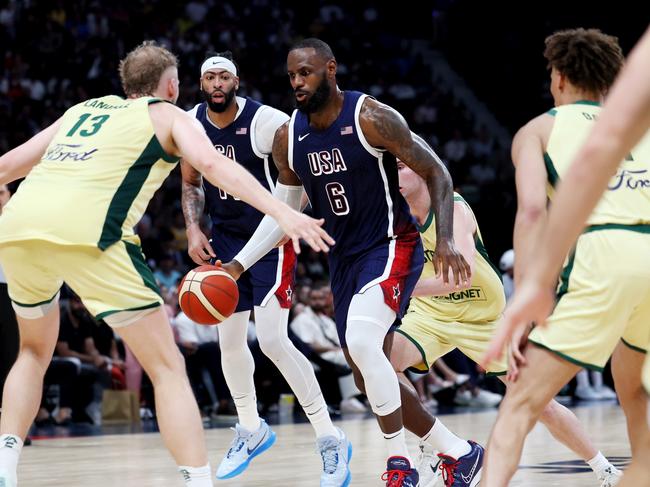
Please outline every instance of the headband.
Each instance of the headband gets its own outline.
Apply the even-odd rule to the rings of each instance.
[[[229,72],[235,76],[237,76],[237,69],[234,63],[230,60],[226,58],[219,56],[214,56],[209,58],[202,64],[201,69],[201,76],[203,76],[207,70],[214,69],[225,70]]]

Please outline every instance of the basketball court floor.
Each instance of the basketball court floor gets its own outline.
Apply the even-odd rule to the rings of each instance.
[[[165,449],[158,432],[145,433],[35,439],[33,446],[24,449],[19,470],[19,486],[24,487],[152,487],[181,486],[182,482],[173,461]],[[296,487],[312,487],[318,485],[321,465],[311,426],[305,423],[286,422],[272,426],[277,434],[277,442],[272,449],[255,459],[247,471],[235,479],[215,482],[215,486],[232,487],[278,485]],[[511,485],[531,487],[598,487],[599,483],[587,465],[554,440],[542,425],[537,425],[528,438],[519,470]],[[384,468],[385,453],[376,422],[369,416],[348,416],[335,423],[349,435],[354,447],[352,462],[352,486],[384,486],[380,478]],[[630,457],[624,416],[616,403],[599,403],[594,405],[573,408],[597,446],[619,468],[628,465]],[[461,409],[459,413],[440,416],[447,426],[466,438],[485,444],[497,413],[496,409],[478,412],[465,412]],[[224,453],[233,435],[222,422],[221,427],[205,430],[213,470]],[[411,434],[410,447],[413,455],[417,452],[417,442]],[[188,442],[196,441],[187,437]]]

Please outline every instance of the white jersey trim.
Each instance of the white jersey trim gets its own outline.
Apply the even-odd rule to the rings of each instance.
[[[392,268],[393,262],[395,257],[396,239],[392,239],[389,243],[389,254],[387,260],[386,266],[382,275],[375,279],[369,282],[364,286],[360,289],[359,293],[363,293],[371,287],[384,281],[389,278]]]
[[[263,299],[259,305],[263,307],[267,305],[269,301],[275,294],[281,283],[282,279],[282,274],[284,255],[284,246],[280,246],[278,249],[278,257],[276,273],[276,279],[274,284],[270,290],[267,294]]]
[[[371,146],[368,142],[364,135],[360,125],[359,118],[360,113],[363,103],[368,97],[368,95],[364,94],[359,97],[355,109],[354,120],[356,131],[357,136],[362,145],[369,153],[375,157],[380,158],[382,153],[382,151]]]
[[[383,165],[383,159],[384,151],[375,148],[370,145],[364,135],[359,122],[361,108],[368,95],[363,94],[359,98],[356,105],[354,118],[357,136],[363,147],[372,155],[377,158],[379,172],[380,172],[384,186],[385,193],[388,212],[388,221],[387,236],[390,238],[394,238],[393,220],[393,204],[388,185],[387,177]]]
[[[288,133],[288,163],[291,170],[295,172],[294,167],[293,161],[293,157],[294,147],[293,149],[294,141],[294,128],[296,117],[298,110],[294,110],[292,114],[289,122]]]

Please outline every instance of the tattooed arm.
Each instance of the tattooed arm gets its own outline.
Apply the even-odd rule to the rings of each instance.
[[[366,139],[373,147],[384,148],[401,160],[426,181],[430,194],[432,208],[436,217],[436,227],[437,243],[433,263],[437,273],[442,272],[443,279],[446,284],[450,267],[457,285],[468,281],[471,273],[470,268],[460,252],[455,247],[453,236],[453,188],[451,178],[447,170],[435,153],[421,138],[411,132],[405,119],[394,109],[373,99],[369,98],[364,101],[360,115],[360,125]]]
[[[186,225],[186,229],[188,240],[188,253],[194,262],[200,265],[207,263],[216,256],[207,238],[200,227],[201,218],[203,214],[205,202],[205,196],[202,184],[202,175],[188,163],[181,161],[182,185],[182,207]]]

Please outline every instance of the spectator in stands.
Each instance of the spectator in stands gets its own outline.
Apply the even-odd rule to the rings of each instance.
[[[71,420],[77,422],[88,422],[93,423],[93,419],[87,415],[86,409],[93,399],[101,400],[101,394],[95,393],[101,391],[101,387],[109,387],[111,383],[111,375],[108,367],[111,363],[110,357],[100,354],[96,347],[92,336],[95,325],[92,318],[77,295],[71,292],[66,304],[62,299],[61,321],[58,341],[56,347],[56,354],[59,359],[63,359],[76,364],[78,371],[77,383],[70,391],[74,397],[70,400],[71,407],[61,407],[56,419],[59,423]]]
[[[502,279],[504,286],[505,297],[508,302],[514,293],[514,261],[515,257],[513,249],[509,249],[502,254],[499,264],[500,269],[502,272]]]
[[[175,289],[182,275],[175,267],[175,260],[173,255],[169,253],[165,253],[161,258],[158,264],[158,270],[154,271],[154,276],[159,285],[172,289]]]

